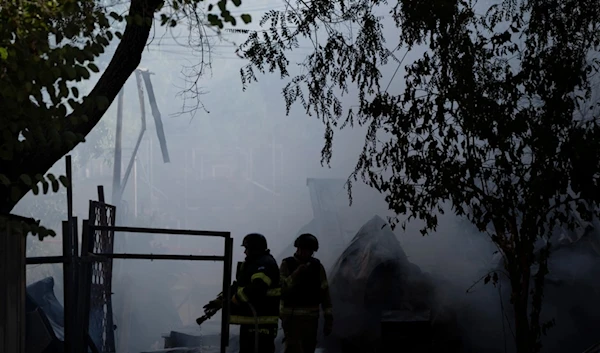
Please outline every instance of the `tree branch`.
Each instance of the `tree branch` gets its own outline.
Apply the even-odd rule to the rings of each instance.
[[[69,115],[65,117],[64,129],[84,136],[88,135],[101,119],[131,74],[139,66],[144,48],[148,40],[153,23],[154,14],[163,4],[164,0],[131,0],[128,22],[120,42],[108,66],[90,93],[78,107]],[[12,180],[18,180],[19,174],[27,174],[31,175],[44,174],[58,161],[78,144],[71,145],[62,143],[59,149],[46,149],[35,151],[35,153],[23,156],[13,169],[14,173]],[[0,213],[9,213],[19,201],[9,199],[6,203],[2,203]],[[22,191],[21,198],[32,188],[25,185],[20,185]],[[100,107],[97,103],[101,98],[105,104]],[[141,17],[144,20],[140,23],[134,19]],[[86,121],[82,121],[81,117],[86,117]]]

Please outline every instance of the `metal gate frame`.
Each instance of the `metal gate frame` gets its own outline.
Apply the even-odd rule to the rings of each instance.
[[[103,335],[100,349],[102,353],[115,353],[114,330],[112,319],[111,283],[113,259],[179,260],[198,261],[223,261],[223,299],[220,353],[226,353],[226,349],[229,344],[229,320],[231,291],[233,240],[230,232],[194,230],[150,228],[114,226],[114,217],[110,218],[101,210],[115,212],[115,207],[100,201],[90,201],[90,219],[83,221],[80,276],[81,290],[81,308],[78,312],[84,335],[89,333],[90,311],[95,308],[102,311],[101,321]],[[113,253],[114,237],[115,232],[219,237],[224,238],[224,255],[178,255]],[[92,297],[92,285],[99,290],[93,291],[99,295]],[[107,225],[110,219],[112,225]]]

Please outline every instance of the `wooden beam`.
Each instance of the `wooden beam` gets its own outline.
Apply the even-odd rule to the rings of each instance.
[[[3,216],[0,225],[0,336],[0,352],[25,353],[25,299],[26,273],[25,269],[26,261],[26,238],[27,232],[23,230],[23,220],[12,216]]]

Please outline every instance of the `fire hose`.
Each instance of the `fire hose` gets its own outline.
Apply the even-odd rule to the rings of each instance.
[[[259,353],[259,322],[257,313],[254,307],[251,303],[246,303],[249,307],[252,313],[254,320],[255,337],[254,344],[254,353]],[[195,320],[198,325],[202,325],[206,321],[212,318],[221,308],[210,308],[205,310],[205,314]],[[221,293],[218,298],[222,297]]]

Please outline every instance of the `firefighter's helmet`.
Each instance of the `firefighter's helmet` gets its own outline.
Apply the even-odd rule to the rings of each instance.
[[[302,234],[295,240],[294,245],[297,248],[304,248],[309,249],[315,252],[319,249],[319,245],[318,240],[313,234],[307,233],[303,233],[305,234]]]
[[[250,233],[243,238],[242,246],[250,250],[255,251],[266,251],[268,248],[266,237],[259,233]]]

